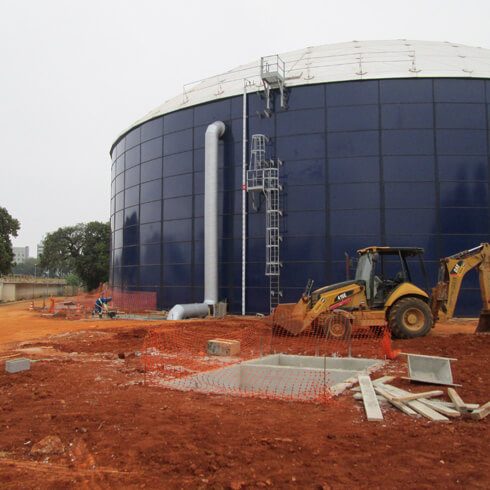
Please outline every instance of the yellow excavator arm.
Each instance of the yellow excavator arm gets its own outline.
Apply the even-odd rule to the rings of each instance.
[[[432,303],[431,307],[434,321],[449,319],[453,317],[463,278],[470,269],[477,268],[479,275],[480,287],[484,311],[490,310],[490,243],[482,243],[478,247],[460,252],[452,256],[441,259],[438,282],[432,293]]]

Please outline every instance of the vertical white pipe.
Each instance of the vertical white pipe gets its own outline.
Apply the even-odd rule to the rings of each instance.
[[[242,132],[242,297],[241,301],[242,305],[242,315],[245,315],[246,305],[246,197],[247,193],[246,186],[246,173],[247,157],[246,153],[247,149],[247,141],[246,137],[247,123],[247,92],[246,87],[247,81],[244,79],[243,98]]]
[[[216,121],[208,126],[205,135],[205,185],[204,208],[204,289],[204,302],[207,304],[218,304],[218,141],[225,131],[225,124],[221,121]]]

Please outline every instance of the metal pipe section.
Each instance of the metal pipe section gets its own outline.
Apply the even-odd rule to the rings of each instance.
[[[167,320],[180,320],[193,317],[206,317],[209,313],[209,306],[218,304],[218,143],[219,139],[224,133],[226,128],[222,121],[216,121],[208,126],[205,135],[205,185],[204,208],[204,276],[205,280],[204,303],[182,304],[175,305],[168,313]]]
[[[243,97],[242,131],[242,287],[241,295],[242,311],[242,315],[245,315],[246,307],[246,213],[247,215],[246,204],[247,184],[246,180],[247,154],[246,156],[247,142],[246,136],[247,132],[247,80],[244,80]]]
[[[205,185],[204,210],[204,302],[209,305],[213,305],[218,303],[218,144],[219,138],[225,133],[225,124],[221,121],[216,121],[208,126],[205,135]]]
[[[209,311],[209,306],[205,303],[195,303],[193,304],[179,304],[174,306],[169,312],[167,316],[167,320],[181,320],[185,318],[204,317],[208,315]]]

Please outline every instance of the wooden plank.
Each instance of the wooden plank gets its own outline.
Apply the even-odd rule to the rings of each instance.
[[[417,416],[417,413],[409,407],[403,403],[395,400],[393,395],[387,392],[380,384],[374,387],[376,392],[384,397],[394,406],[406,414],[412,416]]]
[[[383,376],[381,377],[376,379],[372,381],[373,386],[375,386],[384,383],[388,383],[396,379],[396,376]]]
[[[437,401],[429,400],[423,398],[419,400],[419,401],[430,408],[444,415],[452,418],[456,418],[461,416],[461,413],[457,410],[454,409],[437,403]]]
[[[432,421],[448,422],[449,420],[447,417],[441,414],[417,400],[412,400],[405,403],[416,412]],[[394,398],[398,396],[402,396],[409,393],[397,388],[390,385],[385,385],[384,387]]]
[[[438,400],[433,402],[451,408],[456,409],[456,405],[452,402],[445,401],[441,400]],[[479,408],[481,406],[478,404],[465,403],[465,405],[469,411],[475,410]]]
[[[380,384],[388,383],[396,379],[396,376],[382,376],[382,377],[375,379],[377,380],[372,380],[373,387]],[[355,386],[350,389],[350,391],[355,392],[360,392],[361,390],[359,386]]]
[[[388,400],[382,396],[381,395],[377,395],[376,397],[379,403],[388,403]],[[363,401],[363,398],[362,393],[357,393],[353,394],[353,396],[354,399],[359,401]]]
[[[490,414],[490,401],[470,413],[473,419],[478,420],[485,418],[486,416]]]
[[[441,396],[445,393],[441,390],[435,390],[433,391],[421,393],[410,393],[406,395],[401,395],[396,397],[396,400],[405,402],[406,401],[414,400],[422,398],[429,398],[439,396]]]
[[[456,407],[456,408],[461,414],[465,414],[469,411],[462,399],[454,388],[448,388],[448,395],[449,397]]]
[[[410,407],[421,415],[427,418],[432,421],[448,422],[449,420],[448,418],[417,400],[409,401],[407,403]]]
[[[369,376],[359,376],[359,384],[361,388],[361,392],[363,397],[363,401],[368,421],[382,421],[383,417],[378,401],[375,394],[371,380]]]

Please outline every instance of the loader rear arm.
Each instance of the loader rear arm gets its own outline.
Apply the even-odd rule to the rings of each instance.
[[[460,291],[462,281],[467,272],[473,268],[477,268],[479,275],[479,280],[483,306],[483,309],[490,309],[490,243],[483,243],[473,249],[464,251],[449,257],[442,259],[439,272],[438,284],[433,290],[431,310],[435,321],[439,319],[443,320],[452,318]]]

